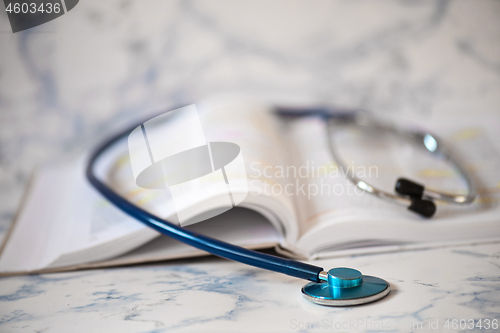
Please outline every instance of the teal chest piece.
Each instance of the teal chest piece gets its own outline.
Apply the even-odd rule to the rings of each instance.
[[[376,277],[363,275],[358,270],[341,267],[329,270],[327,273],[320,276],[325,281],[319,282],[313,282],[309,283],[302,288],[303,297],[316,304],[331,306],[343,306],[358,305],[372,302],[380,299],[386,296],[390,291],[390,284],[384,280]]]

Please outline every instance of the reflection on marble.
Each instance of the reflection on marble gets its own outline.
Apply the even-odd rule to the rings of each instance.
[[[36,166],[69,158],[93,146],[107,134],[136,119],[179,104],[187,104],[212,94],[237,92],[288,103],[329,103],[427,121],[442,117],[499,113],[500,100],[500,2],[496,1],[298,1],[172,1],[82,0],[77,7],[63,17],[26,32],[11,34],[4,11],[0,11],[0,237],[5,236],[30,175]],[[357,331],[352,327],[336,328],[334,324],[354,321],[385,322],[397,327],[436,320],[443,326],[445,319],[500,318],[499,257],[499,244],[452,248],[322,261],[324,267],[351,266],[389,280],[394,290],[384,301],[360,307],[333,309],[307,304],[300,296],[302,281],[213,258],[157,265],[0,279],[0,331],[86,332],[91,331],[145,332],[178,330],[193,331],[329,331],[316,328],[307,329],[307,323],[334,325],[334,331]],[[358,326],[359,331],[380,331],[379,327]],[[426,331],[406,328],[401,331]]]
[[[378,302],[357,307],[329,308],[309,303],[301,297],[300,289],[306,281],[215,258],[174,262],[166,264],[32,276],[4,278],[0,284],[0,330],[7,332],[88,332],[94,330],[124,332],[167,332],[172,331],[201,332],[270,332],[299,331],[303,332],[338,331],[411,331],[410,327],[424,327],[413,331],[443,331],[447,319],[483,319],[500,319],[500,244],[483,245],[324,260],[315,263],[326,268],[341,266],[355,267],[367,275],[380,276],[391,283],[392,290],[389,296]],[[439,329],[429,329],[429,324],[438,321]]]

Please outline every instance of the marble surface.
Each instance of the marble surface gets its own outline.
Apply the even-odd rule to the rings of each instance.
[[[301,297],[300,289],[305,281],[214,258],[199,260],[182,261],[166,264],[33,276],[5,278],[0,281],[0,330],[7,332],[87,332],[91,331],[120,332],[166,332],[175,331],[198,332],[282,332],[289,331],[312,332],[324,331],[351,332],[397,331],[442,332],[456,330],[444,328],[448,319],[474,319],[476,326],[479,319],[500,319],[500,244],[482,245],[318,261],[314,263],[325,267],[348,266],[357,268],[367,275],[381,276],[391,283],[392,292],[386,298],[378,302],[356,307],[332,308],[311,304]]]
[[[0,15],[0,231],[2,239],[11,222],[31,172],[39,165],[65,160],[90,148],[110,132],[133,120],[179,104],[186,104],[217,93],[244,93],[278,102],[297,103],[328,103],[428,121],[444,117],[480,116],[500,112],[500,2],[496,1],[256,1],[174,1],[82,0],[71,12],[51,22],[23,33],[11,34],[4,11]],[[329,267],[348,265],[389,280],[394,289],[390,296],[379,303],[353,308],[331,309],[308,304],[300,296],[301,281],[213,258],[136,267],[0,279],[0,331],[66,332],[71,331],[224,331],[329,331],[366,331],[426,331],[404,325],[459,319],[500,318],[499,244],[483,245],[330,260],[317,263]],[[393,327],[335,327],[349,321],[390,322]],[[316,327],[326,319],[326,326]]]

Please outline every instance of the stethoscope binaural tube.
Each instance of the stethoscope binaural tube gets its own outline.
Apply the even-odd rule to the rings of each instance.
[[[405,207],[414,212],[426,218],[432,217],[436,211],[436,207],[433,201],[441,201],[453,204],[469,204],[473,202],[476,197],[476,187],[472,178],[459,161],[457,157],[453,156],[452,152],[444,146],[441,140],[431,133],[415,130],[401,128],[380,122],[364,113],[358,112],[354,112],[350,118],[344,118],[339,121],[332,119],[328,119],[328,142],[331,153],[334,159],[341,168],[347,168],[347,166],[340,157],[336,149],[333,139],[336,126],[341,126],[346,123],[351,123],[361,126],[374,128],[381,131],[391,132],[412,139],[416,144],[420,145],[429,152],[438,157],[445,160],[454,167],[465,181],[467,185],[467,195],[456,195],[438,191],[426,189],[424,185],[415,182],[405,178],[398,178],[395,185],[395,194],[384,191],[353,175],[346,173],[346,177],[357,187],[386,201]]]
[[[289,108],[278,108],[277,113],[282,116],[289,117],[319,116],[326,122],[328,135],[327,141],[332,157],[342,170],[348,170],[348,166],[340,157],[333,139],[335,128],[348,124],[355,124],[367,128],[373,128],[377,130],[390,132],[410,138],[417,144],[422,146],[431,153],[445,160],[455,168],[466,183],[467,189],[467,195],[456,195],[444,192],[427,189],[421,184],[405,178],[398,178],[395,185],[395,194],[384,191],[346,171],[345,177],[357,187],[383,200],[406,208],[423,217],[430,218],[436,213],[436,206],[434,201],[440,201],[448,203],[461,205],[473,203],[477,195],[477,191],[474,180],[457,158],[436,136],[428,132],[400,128],[389,124],[378,121],[365,112],[348,110],[336,110],[328,108],[320,107],[315,109],[306,110]]]
[[[302,290],[303,297],[309,301],[317,304],[331,306],[346,306],[363,304],[376,301],[388,295],[390,291],[390,284],[382,279],[370,276],[362,275],[359,271],[349,268],[337,268],[326,271],[320,267],[251,250],[231,244],[188,230],[156,216],[133,204],[117,193],[97,177],[94,172],[94,167],[101,155],[116,142],[125,137],[138,126],[137,124],[111,137],[98,147],[91,155],[87,163],[86,176],[91,185],[111,203],[128,215],[163,234],[184,243],[223,258],[264,269],[311,281]]]

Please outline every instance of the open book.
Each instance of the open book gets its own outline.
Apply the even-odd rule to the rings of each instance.
[[[327,129],[323,120],[312,117],[284,120],[274,114],[272,106],[248,101],[211,101],[197,106],[206,139],[210,142],[222,141],[235,143],[240,146],[245,165],[248,195],[238,206],[222,214],[195,224],[187,223],[185,227],[228,242],[253,249],[275,248],[281,253],[295,258],[310,259],[380,252],[500,239],[500,163],[498,142],[494,139],[500,129],[500,118],[439,122],[433,122],[432,127],[460,156],[476,179],[479,191],[478,200],[468,207],[453,207],[439,204],[436,216],[429,220],[355,189],[342,174],[350,170],[339,170],[329,154]],[[128,216],[102,198],[89,184],[84,175],[86,157],[62,165],[47,167],[37,171],[32,179],[17,217],[2,249],[0,260],[0,275],[121,265],[197,256],[207,254],[160,234]],[[98,167],[98,175],[130,201],[163,218],[174,220],[172,213],[164,208],[169,199],[164,190],[149,190],[137,186],[131,168],[126,139],[117,144],[101,158]],[[404,176],[441,189],[460,192],[464,190],[460,179],[439,168],[429,169],[427,164],[403,157],[396,163],[385,164],[382,160],[376,176],[393,184],[397,177]],[[195,217],[221,207],[218,197],[199,196],[191,207],[184,207],[184,216]],[[366,149],[375,161],[378,153],[392,148],[388,146]],[[179,129],[165,124],[167,133],[179,134]],[[228,178],[246,177],[228,172]],[[340,137],[338,144],[350,148]]]

